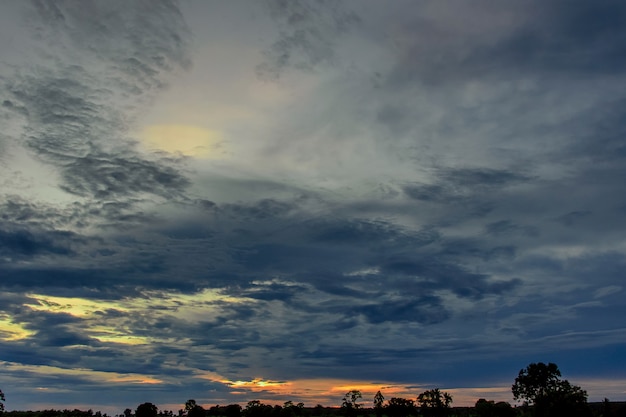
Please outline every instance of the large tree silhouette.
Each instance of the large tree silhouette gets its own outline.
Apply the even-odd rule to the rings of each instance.
[[[135,414],[136,417],[157,417],[158,413],[158,409],[157,406],[149,402],[145,402],[147,403],[140,404],[137,408]]]
[[[514,399],[521,400],[531,406],[536,417],[559,417],[563,416],[574,417],[585,417],[591,414],[587,404],[587,395],[586,391],[566,380],[561,380],[561,373],[556,364],[552,363],[530,363],[526,368],[521,369],[512,387]]]
[[[452,397],[449,393],[440,391],[441,390],[437,388],[425,391],[418,396],[417,400],[423,415],[428,416],[439,417],[447,415],[452,401]]]

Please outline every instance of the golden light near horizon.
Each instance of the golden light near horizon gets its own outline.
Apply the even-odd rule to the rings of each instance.
[[[223,135],[218,131],[197,126],[181,124],[158,124],[148,126],[143,129],[140,135],[142,145],[149,150],[163,151],[169,153],[205,159],[215,159],[223,157],[222,153],[220,149],[223,143]]]

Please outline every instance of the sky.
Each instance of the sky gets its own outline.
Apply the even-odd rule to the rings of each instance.
[[[555,362],[569,381],[587,390],[590,401],[626,400],[626,301],[624,289],[626,250],[626,3],[619,1],[525,0],[520,2],[424,0],[252,0],[8,1],[0,3],[0,388],[6,395],[6,409],[90,408],[116,414],[146,401],[176,412],[190,398],[205,406],[260,400],[274,405],[289,401],[338,406],[346,390],[360,389],[368,406],[379,389],[385,397],[413,398],[426,389],[439,388],[453,394],[454,405],[472,405],[479,398],[513,401],[510,388],[519,370],[533,362]]]

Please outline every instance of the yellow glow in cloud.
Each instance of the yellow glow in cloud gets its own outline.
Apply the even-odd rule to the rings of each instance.
[[[90,320],[100,321],[102,319],[94,313],[113,308],[126,312],[130,310],[119,304],[113,304],[107,301],[101,301],[89,300],[72,297],[62,297],[34,294],[29,294],[29,297],[37,300],[37,304],[27,304],[28,307],[36,311],[46,311],[56,313],[63,313],[82,318],[86,320],[85,323],[90,324]],[[150,342],[149,338],[130,335],[125,332],[118,329],[113,325],[108,326],[104,325],[89,326],[84,330],[86,334],[102,342],[116,343],[130,345],[137,345],[146,344]],[[11,328],[15,338],[25,338],[35,333],[33,332],[26,333],[14,325]],[[0,335],[4,328],[2,320],[0,322]]]
[[[264,390],[268,388],[283,386],[287,384],[287,382],[266,380],[261,378],[256,378],[250,381],[240,381],[242,380],[234,381],[225,380],[220,381],[232,387],[243,388],[247,388],[253,391],[260,389]]]
[[[7,316],[0,316],[0,340],[9,341],[14,341],[23,339],[28,337],[36,333],[24,328],[19,324],[14,322]]]
[[[219,151],[223,141],[222,135],[217,131],[195,126],[180,124],[161,124],[145,127],[141,134],[141,139],[144,146],[149,149],[158,150],[176,154],[201,158],[218,158],[222,156],[222,152]]]
[[[144,345],[153,342],[155,338],[133,335],[129,329],[118,325],[116,319],[108,319],[100,313],[113,309],[128,314],[143,311],[158,300],[162,313],[184,320],[195,322],[203,320],[207,313],[213,311],[221,303],[238,303],[249,302],[249,300],[222,295],[219,291],[209,289],[193,294],[173,294],[157,291],[144,292],[141,297],[119,300],[114,302],[102,300],[92,300],[73,297],[64,297],[36,294],[27,294],[34,301],[26,305],[33,310],[64,314],[68,314],[83,319],[81,323],[84,334],[105,343],[115,343],[127,345]],[[35,333],[25,330],[18,324],[13,323],[10,317],[0,317],[0,339],[9,340],[18,340],[31,336]]]

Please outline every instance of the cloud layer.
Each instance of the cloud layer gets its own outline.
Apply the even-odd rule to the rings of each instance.
[[[2,6],[15,22],[1,61],[0,212],[0,358],[8,408],[84,405],[120,411],[146,401],[173,408],[192,397],[204,404],[299,399],[337,405],[348,385],[415,396],[427,387],[458,389],[461,397],[501,391],[529,361],[557,361],[567,377],[594,379],[594,394],[603,399],[598,380],[604,381],[608,393],[626,364],[622,274],[626,263],[623,219],[626,208],[622,179],[626,173],[622,116],[625,33],[620,22],[626,10],[618,1],[596,5],[574,2],[463,5],[439,2],[307,2],[184,3],[163,0],[127,3],[36,2]],[[174,152],[175,146],[147,151],[138,132],[155,125],[189,126],[188,130],[217,132],[211,160]]]

